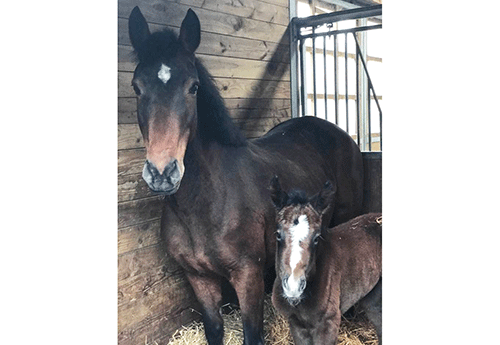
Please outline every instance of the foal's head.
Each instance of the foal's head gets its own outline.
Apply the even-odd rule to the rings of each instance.
[[[135,6],[129,18],[129,36],[138,58],[138,64],[135,70],[132,85],[138,97],[138,121],[147,152],[147,158],[143,171],[143,178],[152,190],[166,194],[172,194],[177,191],[184,173],[184,156],[188,142],[195,132],[197,120],[196,98],[199,82],[194,53],[200,42],[200,21],[193,11],[189,10],[181,25],[179,37],[169,31],[150,33],[148,25],[139,8]]]
[[[318,194],[309,198],[303,191],[293,190],[288,193],[282,190],[278,178],[274,177],[271,182],[271,197],[277,209],[277,226],[276,237],[277,241],[276,264],[277,279],[280,280],[284,296],[293,306],[303,299],[307,282],[315,273],[316,250],[321,237],[323,227],[322,222],[322,216],[332,206],[337,187],[328,181]]]

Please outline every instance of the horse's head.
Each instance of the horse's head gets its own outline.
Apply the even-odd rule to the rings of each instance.
[[[278,178],[274,177],[271,183],[271,197],[277,209],[277,226],[276,237],[277,241],[276,260],[276,266],[277,278],[281,283],[284,296],[293,306],[297,304],[303,299],[307,281],[315,274],[316,251],[323,230],[322,221],[322,216],[334,202],[336,187],[328,181],[316,196],[308,198],[304,191],[294,190],[289,193],[282,191]]]
[[[175,193],[179,188],[184,172],[184,157],[189,140],[195,135],[197,123],[197,112],[196,101],[199,82],[194,53],[200,42],[200,23],[198,18],[192,10],[188,11],[181,25],[179,37],[169,31],[150,33],[148,25],[139,8],[135,6],[129,18],[129,31],[130,39],[138,58],[138,64],[135,70],[132,85],[138,97],[138,121],[146,149],[147,154],[142,176],[152,190],[169,195]]]

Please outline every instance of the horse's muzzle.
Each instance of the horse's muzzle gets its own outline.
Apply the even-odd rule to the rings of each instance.
[[[144,166],[142,176],[145,181],[150,189],[155,192],[164,194],[169,195],[174,194],[179,189],[182,178],[182,174],[177,159],[173,159],[166,167],[161,174],[156,167],[152,163],[147,160]]]

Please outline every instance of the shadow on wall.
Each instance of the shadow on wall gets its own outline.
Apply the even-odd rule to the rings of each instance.
[[[279,85],[286,73],[289,72],[290,67],[289,63],[282,63],[290,60],[289,39],[289,32],[290,28],[288,27],[281,38],[278,45],[266,67],[266,70],[262,73],[256,86],[254,86],[251,94],[242,108],[246,109],[242,116],[243,120],[256,119],[257,123],[243,122],[240,128],[243,130],[250,130],[249,126],[262,125],[266,119],[266,116],[263,116],[259,113],[265,111],[269,112],[272,107],[272,103]],[[277,77],[273,80],[265,79],[267,74]],[[258,102],[260,107],[253,107]],[[279,49],[284,46],[288,47],[286,49]]]

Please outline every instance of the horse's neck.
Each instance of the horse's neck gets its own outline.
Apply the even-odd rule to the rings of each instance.
[[[224,161],[227,156],[227,152],[228,147],[215,141],[206,142],[202,140],[200,136],[196,136],[188,145],[184,159],[185,167],[185,173],[183,177],[179,191],[174,195],[179,206],[183,206],[192,207],[192,205],[199,204],[200,199],[206,198],[214,195],[218,193],[223,193],[223,189],[227,186],[223,184],[219,185],[215,185],[214,180],[223,180],[224,170]]]

